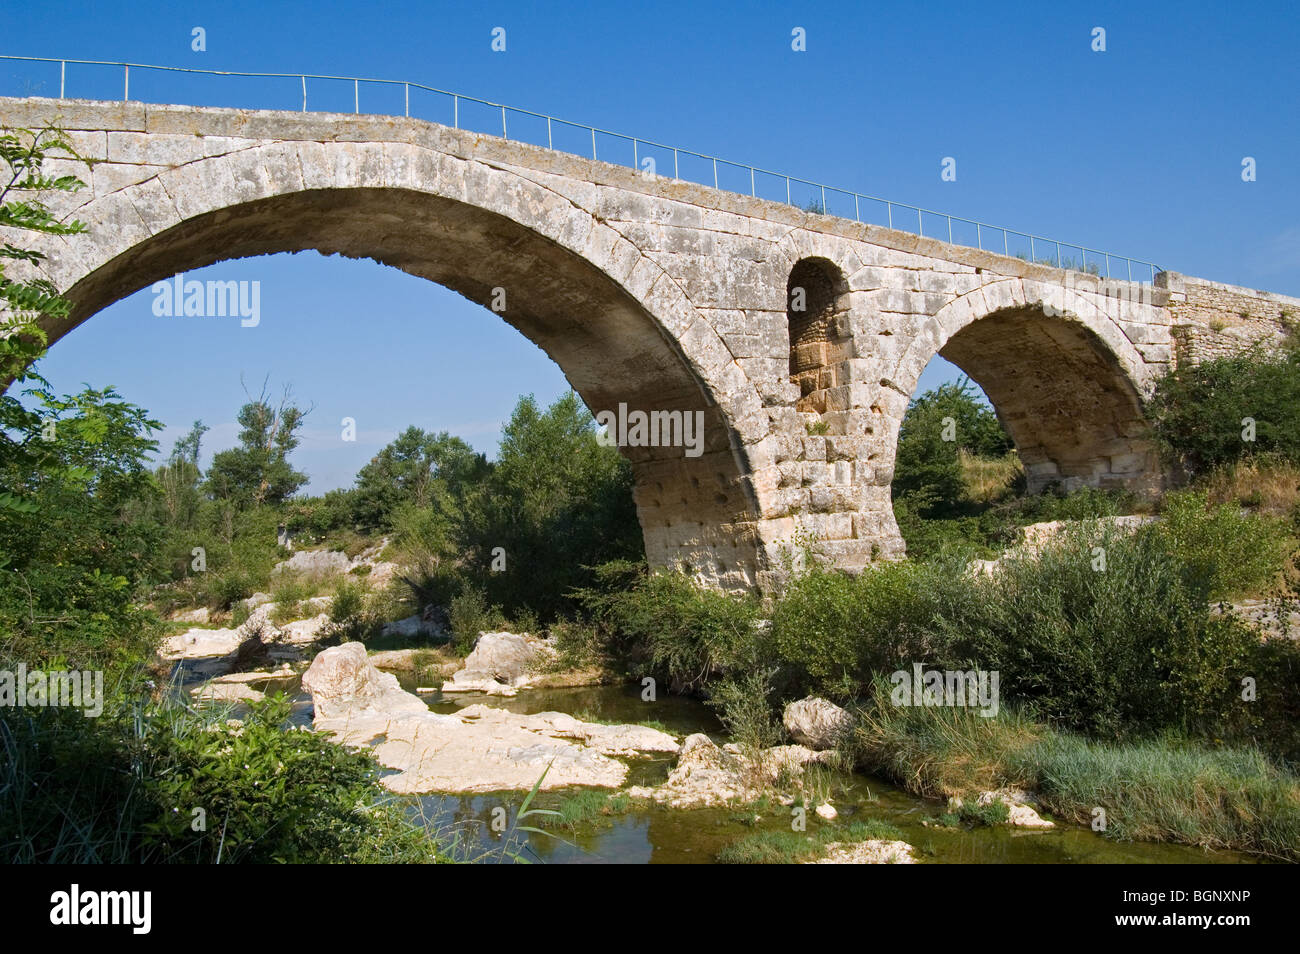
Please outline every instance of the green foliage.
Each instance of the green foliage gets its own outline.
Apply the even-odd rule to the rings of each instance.
[[[1257,594],[1275,580],[1282,571],[1288,543],[1286,529],[1280,520],[1243,512],[1240,507],[1230,504],[1211,506],[1204,492],[1184,491],[1167,493],[1162,504],[1162,518],[1155,529],[1165,550],[1186,564],[1199,586],[1213,599]]]
[[[640,557],[644,546],[632,499],[630,465],[615,449],[599,443],[593,419],[571,391],[543,412],[531,397],[521,398],[504,430],[498,457],[487,478],[470,495],[456,536],[466,553],[465,573],[511,616],[527,607],[547,622],[571,608],[569,590],[591,583],[590,567],[610,560]],[[491,570],[499,547],[505,552],[505,570]]]
[[[487,599],[482,591],[469,585],[457,596],[451,600],[448,614],[453,635],[452,640],[453,650],[463,656],[471,652],[481,632],[496,632],[504,628],[506,621],[498,606],[488,604]]]
[[[742,751],[753,754],[784,741],[785,731],[775,718],[772,679],[776,669],[764,669],[760,667],[724,677],[712,687],[708,704],[716,710],[732,741],[741,747]]]
[[[1048,721],[1101,737],[1173,727],[1196,731],[1230,718],[1239,709],[1238,686],[1257,639],[1249,629],[1231,617],[1210,618],[1206,590],[1186,565],[1163,548],[1160,536],[1148,529],[1133,534],[1082,524],[1062,534],[1036,556],[1009,560],[995,578],[977,583],[982,597],[969,603],[973,612],[951,621],[956,629],[945,668],[999,670],[1003,697],[1030,703]]]
[[[466,492],[486,476],[488,468],[485,458],[462,440],[445,432],[433,434],[414,427],[409,427],[359,471],[354,497],[354,511],[357,523],[368,530],[388,529],[394,526],[395,512],[403,506],[440,516],[439,525],[448,528]]]
[[[264,387],[259,396],[244,405],[236,416],[241,428],[239,435],[240,447],[217,452],[207,474],[207,490],[216,499],[230,501],[241,509],[268,504],[281,504],[307,482],[308,476],[294,470],[288,462],[288,455],[300,444],[296,433],[307,413],[292,403],[289,391],[285,390],[277,404],[272,404]]]
[[[699,587],[681,573],[667,571],[641,576],[631,564],[615,563],[602,568],[596,579],[605,586],[579,590],[579,598],[605,633],[611,655],[641,674],[666,679],[673,691],[697,691],[716,678],[754,660],[759,603],[751,596],[734,596]],[[627,588],[609,585],[613,580],[630,578]]]
[[[50,192],[74,193],[86,186],[77,176],[49,176],[43,170],[47,159],[69,159],[90,164],[79,156],[63,131],[50,125],[40,130],[0,128],[0,158],[6,169],[0,173],[0,227],[57,236],[74,235],[85,231],[84,224],[74,219],[68,223],[56,217],[41,196]],[[6,273],[7,262],[39,267],[46,257],[43,253],[6,242],[0,248],[0,305],[5,313],[0,321],[0,383],[27,378],[29,365],[43,354],[48,340],[45,327],[50,321],[66,318],[72,305],[49,280],[37,278],[14,279]]]
[[[309,731],[284,730],[290,703],[279,697],[251,706],[241,722],[231,723],[221,708],[201,713],[170,702],[149,703],[118,688],[98,720],[70,710],[0,710],[0,744],[7,756],[0,763],[0,856],[7,862],[214,863],[439,861],[438,848],[378,786],[378,769],[369,755],[353,752]]]
[[[57,397],[45,389],[27,391],[37,405],[31,410],[11,398],[0,399],[0,490],[25,503],[25,508],[4,510],[0,522],[0,631],[32,661],[47,659],[55,646],[81,660],[113,653],[121,633],[145,639],[146,617],[132,602],[149,571],[158,542],[157,526],[140,518],[138,503],[156,494],[146,460],[157,445],[148,435],[160,426],[110,388]]]
[[[894,498],[908,498],[911,510],[923,517],[960,515],[967,496],[959,453],[963,450],[979,457],[1001,457],[1010,451],[1013,445],[993,410],[978,400],[974,387],[964,378],[956,383],[945,384],[914,399],[910,404],[899,431],[893,486]]]
[[[1273,455],[1292,462],[1300,462],[1300,369],[1300,350],[1290,349],[1278,355],[1246,354],[1214,359],[1195,365],[1181,365],[1159,381],[1148,409],[1156,437],[1168,461],[1191,477],[1202,476],[1215,467],[1258,455]],[[1249,441],[1243,437],[1247,417],[1255,421],[1255,440]]]
[[[950,637],[950,621],[959,621],[971,615],[970,605],[979,594],[975,581],[965,575],[959,560],[932,564],[900,562],[872,566],[856,576],[815,568],[792,580],[774,609],[765,656],[781,666],[781,690],[784,697],[813,691],[841,701],[856,698],[870,681],[873,673],[931,661],[944,652]]]

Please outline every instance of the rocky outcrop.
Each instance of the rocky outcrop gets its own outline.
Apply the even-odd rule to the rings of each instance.
[[[323,576],[344,573],[350,569],[352,562],[342,551],[311,550],[295,552],[290,559],[276,564],[272,571],[273,575],[292,573],[307,576]]]
[[[832,748],[852,726],[853,720],[846,710],[820,697],[807,697],[786,705],[783,714],[783,723],[787,731],[796,742],[815,750],[827,750]]]
[[[778,746],[767,749],[755,756],[748,756],[733,744],[720,747],[704,734],[698,733],[688,737],[681,746],[677,764],[664,783],[656,787],[634,787],[627,790],[630,796],[648,799],[673,808],[719,807],[739,803],[748,803],[769,792],[778,779],[798,776],[808,764],[826,762],[830,753],[816,752],[804,746]]]
[[[390,717],[407,713],[428,714],[428,706],[417,697],[402,690],[396,676],[376,669],[370,662],[363,644],[354,642],[327,649],[317,655],[302,679],[303,688],[312,695],[316,721],[359,719],[368,716]]]
[[[912,853],[912,846],[901,840],[870,839],[865,841],[845,843],[833,842],[827,845],[825,856],[807,863],[814,864],[912,864],[916,863]]]
[[[376,671],[358,642],[322,651],[303,678],[303,687],[312,694],[317,730],[332,733],[338,742],[354,747],[369,746],[380,764],[397,771],[382,780],[391,791],[406,794],[434,792],[479,792],[530,788],[546,773],[541,786],[546,789],[574,786],[617,787],[625,781],[627,766],[611,756],[678,750],[674,737],[643,726],[590,724],[557,712],[523,715],[484,705],[471,705],[452,715],[432,714],[418,697],[402,691],[393,675]]]
[[[493,695],[513,695],[521,688],[528,685],[541,666],[554,656],[554,650],[544,641],[528,636],[506,632],[488,633],[480,633],[473,650],[465,660],[465,667],[454,675],[442,688],[443,693],[470,692],[481,692]]]

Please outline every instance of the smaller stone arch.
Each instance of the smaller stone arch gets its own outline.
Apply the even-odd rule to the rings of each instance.
[[[789,338],[789,380],[799,388],[796,410],[823,416],[834,405],[834,391],[848,386],[848,360],[852,354],[852,337],[848,325],[849,285],[841,269],[827,258],[807,257],[797,261],[791,269],[787,282],[786,306]]]

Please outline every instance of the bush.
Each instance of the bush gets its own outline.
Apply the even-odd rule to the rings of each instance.
[[[1279,355],[1244,354],[1178,367],[1159,381],[1148,410],[1157,439],[1168,462],[1192,477],[1204,475],[1214,468],[1259,455],[1272,455],[1287,461],[1300,462],[1300,414],[1300,350],[1291,349]],[[1246,417],[1254,420],[1254,441],[1243,438]]]
[[[1258,594],[1276,580],[1283,568],[1287,543],[1286,531],[1281,521],[1263,516],[1243,513],[1240,507],[1232,504],[1209,506],[1206,492],[1185,491],[1166,494],[1162,506],[1162,519],[1154,530],[1165,549],[1188,566],[1197,584],[1212,599]]]
[[[439,861],[438,847],[378,785],[378,769],[369,755],[345,749],[312,732],[284,729],[290,702],[277,698],[251,706],[241,723],[227,723],[228,711],[219,707],[200,712],[167,701],[147,703],[127,683],[111,687],[103,715],[92,720],[71,709],[0,710],[0,855],[6,863],[163,863]]]
[[[954,627],[971,614],[971,602],[984,595],[977,581],[967,576],[959,559],[932,564],[901,562],[872,566],[856,576],[815,568],[793,580],[774,609],[767,649],[783,668],[778,687],[783,698],[814,692],[842,701],[858,696],[876,673],[942,658]]]
[[[472,650],[481,632],[498,631],[504,627],[505,621],[499,607],[489,605],[482,591],[471,586],[450,601],[449,612],[453,650],[462,656],[468,655]]]
[[[667,681],[672,692],[700,691],[710,681],[755,659],[755,631],[760,605],[753,596],[735,596],[699,587],[681,573],[661,572],[639,576],[625,589],[585,589],[579,595],[604,633],[609,655],[620,660],[623,665]],[[636,571],[634,564],[619,563],[603,567],[597,578],[604,583]]]
[[[1036,712],[1053,723],[1104,737],[1117,737],[1128,732],[1173,727],[1198,730],[1235,714],[1240,679],[1258,638],[1236,618],[1209,616],[1206,591],[1194,572],[1163,548],[1161,538],[1148,528],[1131,535],[1102,526],[1081,525],[1067,530],[1035,556],[1006,560],[997,577],[982,584],[990,598],[972,604],[980,611],[963,619],[946,668],[997,670],[1005,696],[1033,704]]]
[[[504,430],[499,455],[485,481],[468,495],[455,534],[465,553],[464,573],[511,617],[527,608],[546,623],[573,611],[572,589],[592,585],[591,567],[614,559],[636,559],[644,554],[644,544],[632,497],[631,466],[616,448],[602,445],[590,414],[571,391],[543,412],[531,397],[521,398]],[[505,567],[493,566],[503,551]]]

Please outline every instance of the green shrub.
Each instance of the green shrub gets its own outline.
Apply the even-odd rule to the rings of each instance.
[[[640,674],[665,679],[673,692],[697,691],[714,679],[755,659],[755,630],[759,612],[759,601],[751,596],[736,596],[700,587],[679,572],[661,572],[640,576],[634,564],[621,563],[604,567],[597,577],[607,583],[616,577],[632,575],[627,589],[589,589],[579,592],[584,604],[604,632],[609,654]]]
[[[1162,519],[1154,531],[1167,551],[1186,564],[1199,586],[1213,599],[1259,594],[1282,573],[1288,540],[1282,521],[1254,514],[1243,513],[1240,507],[1230,504],[1210,506],[1205,492],[1183,491],[1166,494],[1162,507]]]
[[[127,684],[112,685],[103,716],[92,720],[71,709],[0,709],[0,855],[6,863],[343,863],[441,860],[437,846],[378,785],[378,768],[368,754],[353,752],[309,731],[285,730],[290,702],[279,697],[251,706],[240,723],[227,723],[228,711],[218,706],[201,712],[167,701],[146,703]]]
[[[724,677],[713,685],[710,692],[709,705],[716,710],[732,741],[751,755],[783,741],[786,733],[775,717],[772,680],[775,670],[753,668],[742,673]]]
[[[1183,563],[1165,550],[1155,532],[1131,534],[1098,525],[1080,525],[1067,530],[1035,556],[1007,560],[995,578],[983,584],[994,597],[976,604],[979,612],[965,617],[945,668],[998,670],[1004,697],[1027,702],[1052,723],[1104,737],[1117,737],[1127,732],[1173,727],[1194,730],[1235,714],[1239,681],[1258,640],[1250,629],[1231,617],[1210,618],[1205,589]]]
[[[489,605],[483,592],[473,587],[468,587],[451,601],[449,609],[450,624],[452,631],[452,647],[460,656],[469,655],[481,632],[498,631],[504,627],[505,621],[499,607]]]
[[[351,580],[343,579],[335,587],[329,613],[331,621],[337,623],[343,623],[362,615],[366,605],[367,589],[362,585]]]
[[[966,575],[960,560],[931,564],[900,562],[871,566],[856,576],[815,568],[793,579],[775,607],[765,649],[782,668],[777,687],[784,698],[815,691],[841,701],[855,698],[871,680],[873,674],[943,658],[953,628],[972,612],[973,603],[986,597],[981,582]]]
[[[1203,475],[1216,467],[1258,455],[1273,455],[1292,462],[1300,462],[1300,414],[1300,350],[1290,349],[1278,355],[1251,353],[1209,360],[1195,365],[1181,365],[1159,381],[1148,409],[1156,437],[1169,463],[1193,477]],[[1246,418],[1254,421],[1254,441],[1245,440]]]

